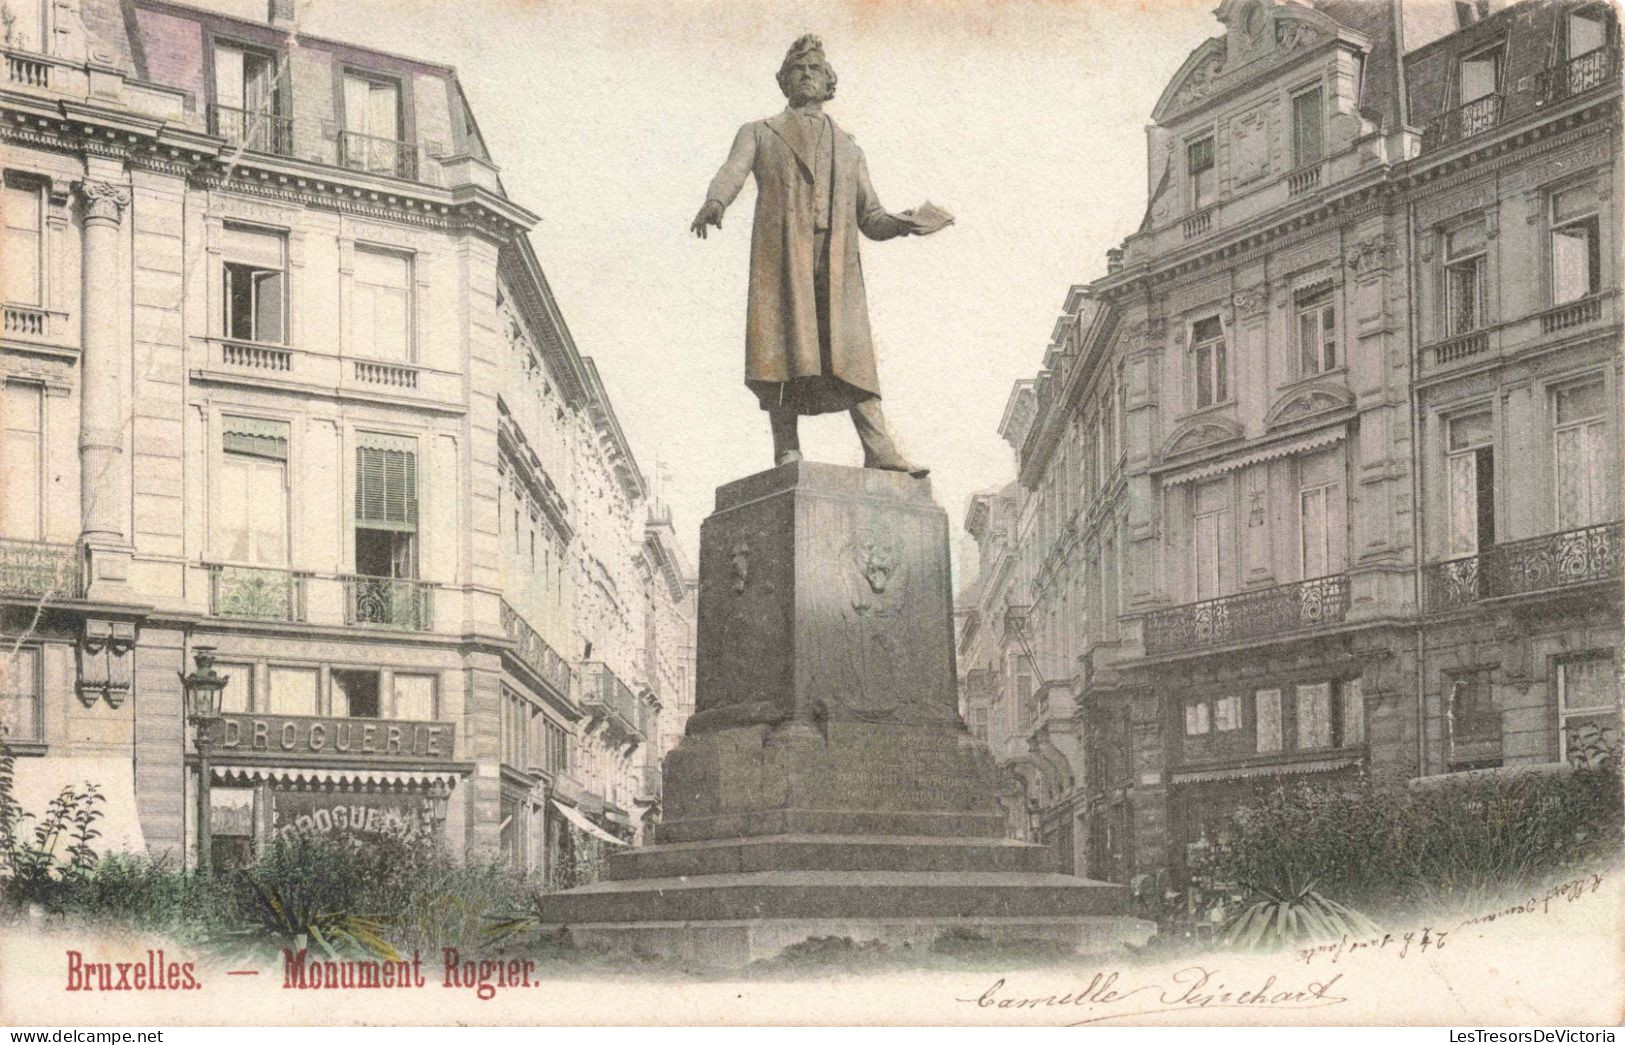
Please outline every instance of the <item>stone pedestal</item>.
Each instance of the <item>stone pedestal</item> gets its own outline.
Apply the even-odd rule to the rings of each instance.
[[[799,939],[831,935],[925,946],[949,928],[998,938],[1061,940],[1094,950],[1146,939],[1151,925],[1125,916],[1124,887],[1054,873],[1050,849],[1004,840],[991,755],[967,733],[957,712],[947,518],[924,482],[896,473],[801,462],[722,486],[701,538],[696,709],[683,741],[665,760],[663,810],[654,845],[615,854],[605,881],[548,897],[542,918],[569,927],[578,941],[726,964],[770,957]]]

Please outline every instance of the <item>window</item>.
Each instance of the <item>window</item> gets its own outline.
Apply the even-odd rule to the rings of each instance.
[[[222,452],[220,480],[211,511],[214,522],[214,554],[231,563],[280,567],[288,562],[288,509],[289,497],[287,463],[289,425],[285,422],[227,416],[223,417]]]
[[[1321,89],[1317,87],[1292,96],[1292,128],[1295,165],[1301,168],[1321,162],[1323,148],[1322,127],[1323,114]]]
[[[1463,107],[1461,130],[1462,137],[1476,134],[1494,125],[1498,112],[1498,96],[1503,54],[1501,47],[1497,46],[1479,52],[1461,60],[1459,67],[1458,104]]]
[[[219,663],[216,670],[226,678],[226,685],[222,693],[221,710],[228,713],[248,713],[253,711],[254,666],[250,663]]]
[[[386,436],[365,435],[363,445],[357,447],[355,514],[355,568],[358,576],[411,578],[416,576],[417,480],[415,447],[409,441]]]
[[[284,110],[279,88],[279,75],[276,57],[267,53],[245,49],[237,45],[217,42],[214,47],[214,132],[230,141],[258,151],[286,154],[291,151],[291,136],[283,130],[285,122],[278,119]]]
[[[570,735],[564,727],[550,719],[544,719],[543,731],[545,748],[545,768],[555,774],[566,773],[570,771]],[[987,713],[984,708],[977,713],[981,716],[982,728],[985,734]]]
[[[255,790],[251,788],[213,786],[209,793],[210,817],[210,862],[215,870],[224,872],[243,869],[252,865],[255,833]]]
[[[1200,486],[1195,493],[1195,511],[1193,521],[1195,596],[1198,601],[1216,597],[1224,592],[1231,558],[1230,510],[1228,485],[1225,479]]]
[[[1553,305],[1561,305],[1599,292],[1601,263],[1597,189],[1593,183],[1554,193],[1551,198],[1550,256]]]
[[[1501,737],[1501,715],[1495,703],[1488,671],[1475,669],[1446,674],[1445,711],[1452,745],[1499,741]]]
[[[411,262],[407,255],[359,247],[354,250],[354,265],[351,286],[351,350],[354,355],[405,362],[411,358],[410,290]]]
[[[433,721],[435,717],[435,678],[431,675],[395,674],[393,680],[394,701],[391,718],[414,721]]]
[[[401,146],[402,131],[399,84],[348,72],[343,80],[344,130],[341,153],[344,166],[369,172],[401,177],[413,176],[409,165],[410,154]]]
[[[1599,379],[1558,389],[1553,392],[1554,448],[1556,484],[1557,526],[1559,531],[1592,525],[1612,518],[1614,506],[1606,491],[1606,466],[1611,456],[1605,438],[1606,418],[1609,405],[1603,381]]]
[[[1343,747],[1357,746],[1365,743],[1366,736],[1365,719],[1365,706],[1363,696],[1363,685],[1359,678],[1343,681],[1340,687],[1342,728],[1340,742]]]
[[[1192,210],[1201,210],[1211,205],[1214,201],[1216,181],[1214,139],[1208,136],[1188,144],[1187,151],[1190,203]]]
[[[380,718],[380,677],[377,671],[333,670],[331,674],[333,686],[332,697],[332,716],[339,717]]]
[[[1486,323],[1485,232],[1482,222],[1477,221],[1445,236],[1445,335],[1452,337],[1476,330]]]
[[[1197,701],[1186,704],[1184,709],[1185,721],[1184,731],[1187,736],[1207,735],[1211,730],[1210,709],[1208,702],[1204,701]]]
[[[318,683],[318,671],[314,669],[271,666],[269,670],[269,700],[268,713],[280,715],[315,715],[319,713],[317,697]]]
[[[0,535],[27,541],[37,541],[43,538],[44,470],[43,434],[44,390],[38,385],[4,381],[0,401],[0,460],[5,464],[0,469]]]
[[[1570,13],[1567,18],[1565,46],[1568,63],[1565,87],[1570,94],[1577,94],[1601,85],[1611,78],[1611,65],[1604,50],[1609,37],[1607,8],[1597,7]]]
[[[1193,360],[1195,375],[1195,401],[1198,409],[1226,401],[1228,397],[1226,345],[1222,323],[1218,317],[1211,317],[1195,323],[1192,330]]]
[[[1451,558],[1476,554],[1495,543],[1495,522],[1493,416],[1489,410],[1484,410],[1450,419],[1447,423],[1448,518],[1449,522],[1448,553]]]
[[[1559,661],[1557,668],[1559,723],[1559,758],[1582,767],[1596,766],[1611,757],[1617,760],[1621,751],[1619,685],[1612,650]]]
[[[1222,732],[1238,730],[1242,727],[1242,706],[1241,697],[1236,695],[1222,697],[1215,701],[1213,717],[1215,729]]]
[[[49,19],[50,5],[48,0],[0,0],[0,14],[6,22],[6,48],[41,54],[49,53]]]
[[[1015,688],[1017,715],[1017,728],[1024,732],[1030,727],[1033,708],[1033,675],[1029,660],[1022,656],[1018,661]]]
[[[1333,285],[1327,280],[1299,291],[1295,295],[1300,375],[1307,377],[1334,369],[1339,365],[1336,341],[1335,307],[1333,297]]]
[[[0,662],[0,737],[8,741],[36,741],[41,739],[42,682],[41,673],[41,650],[37,647],[19,646],[8,651],[8,655]]]
[[[1256,745],[1258,753],[1263,754],[1281,752],[1283,745],[1282,714],[1282,694],[1280,689],[1260,689],[1254,695],[1256,726]]]
[[[1341,473],[1342,463],[1336,450],[1303,456],[1298,462],[1300,486],[1299,513],[1301,578],[1307,580],[1342,572],[1344,565],[1346,508]]]
[[[7,303],[17,305],[40,306],[44,304],[43,283],[45,273],[44,256],[44,191],[41,185],[33,181],[8,173],[4,181],[4,296]]]
[[[286,236],[280,233],[226,225],[223,231],[223,293],[222,336],[231,339],[280,344],[285,343]]]
[[[1294,692],[1298,750],[1333,747],[1332,687],[1330,682],[1295,685]]]

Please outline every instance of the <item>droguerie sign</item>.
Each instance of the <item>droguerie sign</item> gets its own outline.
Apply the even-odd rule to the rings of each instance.
[[[274,793],[274,833],[283,838],[298,834],[374,835],[422,830],[428,823],[424,799],[421,795],[352,793],[344,794],[278,791]]]
[[[454,751],[454,729],[450,723],[399,721],[371,719],[241,714],[225,714],[220,729],[219,749],[224,753],[264,753],[305,758],[360,757],[418,762],[452,760]]]

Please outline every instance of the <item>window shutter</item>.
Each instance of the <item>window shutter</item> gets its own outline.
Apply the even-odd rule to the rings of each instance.
[[[356,500],[356,525],[363,528],[415,532],[417,519],[417,481],[414,452],[368,446],[357,447]]]
[[[286,461],[288,456],[289,424],[283,422],[226,415],[222,419],[223,426],[222,447],[225,452],[255,456],[273,460]]]

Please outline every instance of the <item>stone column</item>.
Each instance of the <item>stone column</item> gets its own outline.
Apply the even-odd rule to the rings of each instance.
[[[91,572],[88,579],[93,589],[101,582],[122,583],[128,570],[118,568],[120,559],[127,561],[129,535],[124,532],[124,508],[128,501],[126,475],[122,459],[125,421],[128,413],[123,390],[125,371],[120,315],[121,218],[131,199],[128,186],[105,181],[85,180],[78,185],[83,211],[81,402],[80,448],[82,536],[90,557]]]

